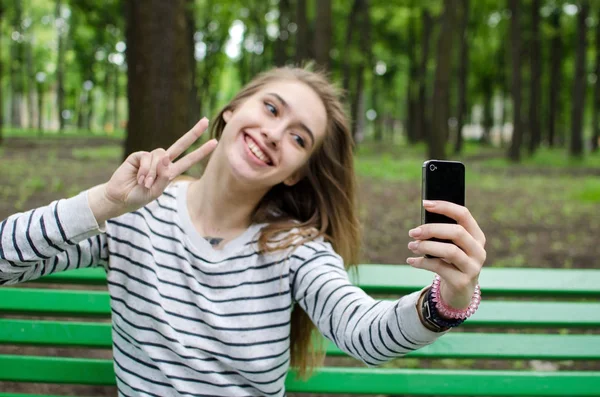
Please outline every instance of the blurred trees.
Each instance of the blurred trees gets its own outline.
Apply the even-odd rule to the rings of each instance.
[[[0,103],[2,124],[17,128],[32,128],[41,133],[88,131],[105,134],[127,131],[126,152],[165,145],[203,116],[211,117],[239,88],[259,72],[276,65],[301,64],[312,59],[317,67],[325,68],[344,91],[356,143],[371,140],[383,143],[427,144],[429,157],[444,158],[463,149],[465,139],[507,148],[507,156],[516,161],[543,146],[558,146],[577,158],[597,149],[600,132],[600,81],[600,3],[583,0],[481,0],[475,1],[417,0],[178,0],[174,1],[104,0],[4,0],[0,4],[1,37],[0,50]]]

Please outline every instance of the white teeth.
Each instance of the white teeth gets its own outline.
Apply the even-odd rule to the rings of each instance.
[[[270,163],[268,158],[256,144],[248,137],[246,140],[248,146],[254,155],[266,163]]]

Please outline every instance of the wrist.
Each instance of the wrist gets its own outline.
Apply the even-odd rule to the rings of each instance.
[[[88,192],[88,204],[99,226],[101,226],[109,219],[117,217],[127,212],[123,204],[110,199],[106,193],[106,184],[102,184],[91,188]]]
[[[432,297],[432,288],[428,286],[421,294],[417,302],[417,311],[422,324],[431,331],[441,333],[449,330],[461,324],[465,321],[461,319],[446,319],[442,317],[436,308],[436,305]]]
[[[477,311],[481,300],[481,290],[478,284],[476,285],[468,298],[468,302],[464,303],[462,298],[460,297],[449,302],[443,295],[441,278],[436,273],[431,289],[431,297],[436,310],[443,319],[450,321],[455,319],[460,320],[465,320]]]

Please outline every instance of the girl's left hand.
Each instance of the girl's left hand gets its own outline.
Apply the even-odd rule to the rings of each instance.
[[[421,257],[412,257],[407,259],[407,263],[416,268],[426,269],[438,274],[441,279],[441,297],[446,304],[455,309],[464,309],[468,307],[475,289],[481,269],[486,259],[485,243],[486,239],[484,234],[467,208],[447,201],[424,201],[423,205],[427,211],[445,215],[457,221],[459,224],[425,224],[409,231],[409,236],[415,239],[408,244],[408,248]],[[454,244],[427,240],[432,238],[451,240]],[[429,255],[436,258],[428,258],[424,255]]]

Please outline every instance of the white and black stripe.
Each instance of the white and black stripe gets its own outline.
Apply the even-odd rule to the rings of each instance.
[[[87,203],[86,193],[26,213],[13,215],[0,224],[0,283],[7,284],[25,281],[57,271],[101,265],[106,267],[112,310],[115,369],[120,396],[285,396],[284,384],[290,361],[291,313],[295,302],[302,307],[325,336],[349,354],[371,366],[380,364],[432,342],[439,335],[426,330],[419,322],[415,307],[417,293],[394,302],[374,300],[350,282],[342,261],[329,244],[322,241],[309,242],[289,252],[261,253],[256,245],[261,225],[253,225],[246,233],[224,246],[223,250],[215,250],[198,235],[190,220],[185,202],[187,182],[170,185],[161,197],[143,208],[107,222],[105,234],[100,232]]]

